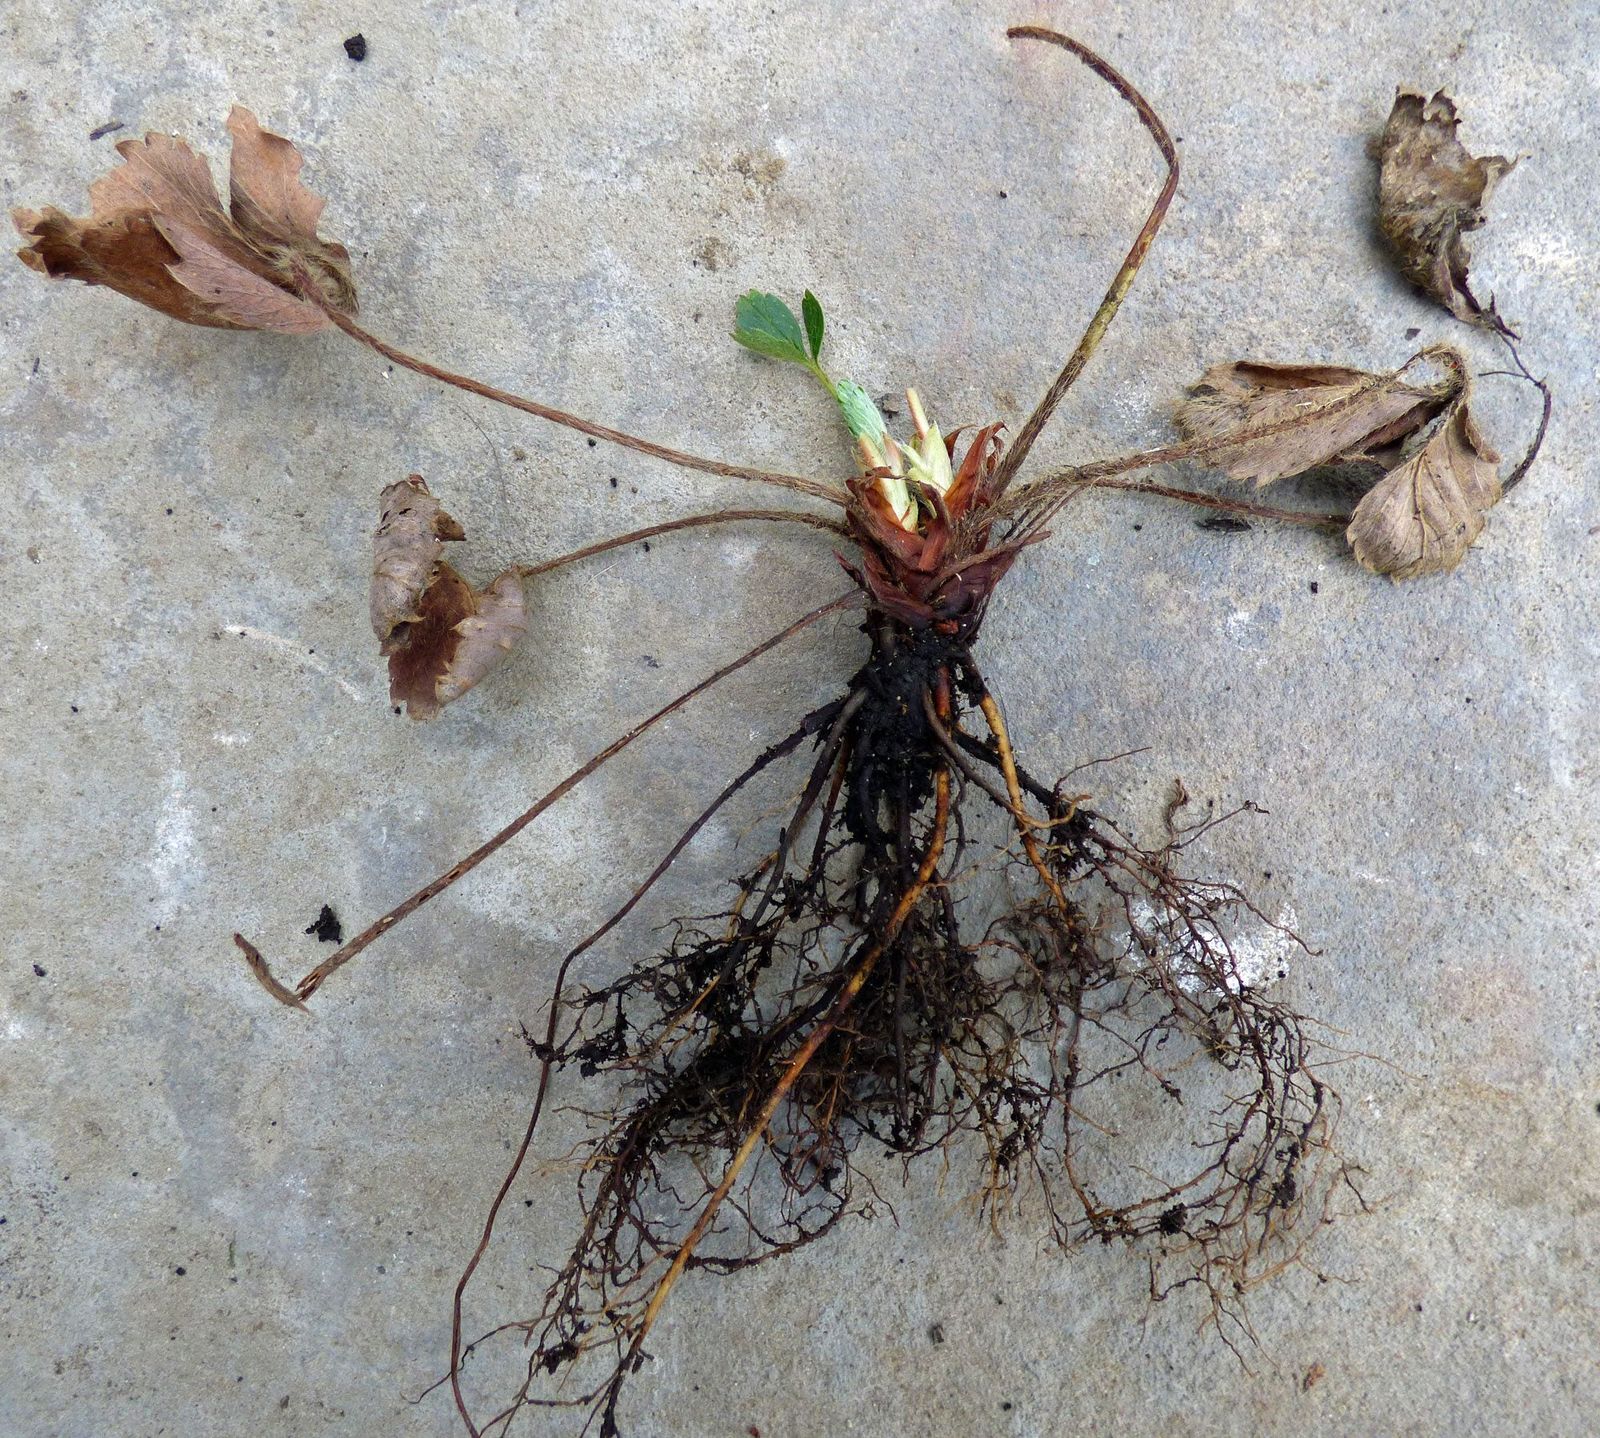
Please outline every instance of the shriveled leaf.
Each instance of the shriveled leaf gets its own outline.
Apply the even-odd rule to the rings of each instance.
[[[155,226],[179,258],[170,268],[171,277],[201,300],[210,311],[237,327],[294,334],[312,333],[328,326],[329,320],[321,307],[278,286],[211,242],[203,233],[176,221],[158,219]]]
[[[1449,376],[1433,385],[1418,385],[1402,377],[1406,370],[1384,375],[1336,366],[1233,362],[1210,367],[1177,407],[1176,422],[1190,439],[1224,441],[1235,435],[1244,437],[1206,453],[1202,458],[1232,479],[1262,486],[1322,465],[1365,458],[1411,434],[1439,413],[1457,390],[1464,370],[1454,352],[1440,352],[1438,360]]]
[[[231,108],[225,124],[233,140],[230,168],[230,207],[233,220],[248,233],[274,238],[283,244],[317,240],[317,226],[326,202],[298,180],[304,160],[291,141],[262,129],[252,113],[237,104]]]
[[[1379,227],[1406,278],[1446,307],[1458,319],[1509,333],[1491,301],[1487,308],[1472,294],[1468,278],[1469,259],[1462,235],[1484,224],[1483,208],[1498,181],[1516,162],[1499,155],[1473,157],[1457,138],[1459,119],[1453,100],[1442,91],[1429,98],[1418,92],[1399,91],[1379,142]]]
[[[457,626],[475,614],[472,588],[451,566],[441,561],[434,566],[430,582],[418,601],[418,618],[398,628],[388,645],[391,702],[405,705],[411,719],[433,718],[440,710],[439,681],[448,671],[460,641]]]
[[[373,565],[369,596],[370,620],[384,655],[396,647],[395,630],[421,619],[420,602],[442,554],[444,541],[465,539],[464,530],[441,506],[420,474],[387,486],[380,495],[380,521],[373,537]]]
[[[441,708],[474,687],[510,651],[527,627],[521,576],[513,569],[501,574],[480,594],[449,565],[441,561],[419,601],[419,619],[398,629],[389,656],[391,702],[405,705],[410,718],[420,720],[435,717]]]
[[[13,220],[31,244],[17,253],[31,268],[52,277],[67,277],[110,288],[185,323],[234,329],[241,326],[220,316],[213,306],[174,279],[169,268],[179,257],[147,214],[124,213],[78,221],[52,206],[41,212],[14,210]]]
[[[1426,443],[1364,496],[1354,512],[1346,536],[1358,561],[1369,570],[1401,580],[1453,570],[1484,527],[1484,513],[1502,497],[1497,455],[1478,435],[1465,394],[1454,402]]]
[[[283,277],[292,280],[295,265],[303,266],[320,293],[340,312],[355,313],[356,297],[346,248],[337,242],[320,240],[316,230],[326,203],[298,179],[304,159],[291,141],[261,128],[252,112],[235,104],[225,123],[233,139],[230,163],[230,211],[234,222],[280,266],[289,265]]]
[[[448,668],[435,686],[439,705],[450,703],[476,684],[513,649],[527,629],[525,593],[520,573],[508,570],[493,580],[485,590],[475,595],[476,611],[456,626],[458,642]]]
[[[389,661],[391,701],[405,706],[412,719],[427,719],[478,683],[514,646],[526,628],[525,598],[520,572],[508,569],[480,593],[440,558],[444,542],[464,539],[464,530],[443,509],[420,476],[414,475],[382,491],[380,523],[374,534],[370,609],[372,626]]]
[[[300,183],[301,156],[289,140],[262,130],[251,113],[235,105],[227,124],[233,135],[231,213],[222,209],[206,162],[180,140],[156,133],[117,145],[123,163],[89,187],[91,215],[78,220],[57,209],[13,211],[13,220],[29,244],[17,252],[25,264],[48,276],[106,286],[184,322],[216,327],[307,333],[331,324],[320,305],[304,296],[302,280],[336,310],[354,312],[355,294],[346,248],[315,233],[324,202]]]
[[[750,290],[736,302],[734,339],[743,346],[764,355],[808,366],[812,363],[799,322],[787,304],[775,295]]]

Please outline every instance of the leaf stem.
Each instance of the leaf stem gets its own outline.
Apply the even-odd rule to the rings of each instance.
[[[812,372],[825,389],[831,398],[837,403],[839,399],[839,394],[837,385],[829,376],[818,361],[814,359],[809,362],[808,366]]]
[[[629,434],[448,370],[414,356],[382,340],[321,299],[309,281],[300,288],[309,297],[320,303],[331,322],[341,331],[400,367],[475,395],[681,467],[716,475],[778,486],[844,507],[849,499],[842,487],[802,477],[702,457]]]
[[[1072,37],[1038,26],[1015,26],[1007,30],[1007,38],[1035,40],[1065,48],[1112,88],[1132,108],[1159,151],[1167,169],[1163,186],[1095,313],[1059,374],[1023,425],[1001,463],[992,485],[997,495],[1003,494],[1015,479],[1032,446],[1064,396],[1078,378],[1104,336],[1133,283],[1175,195],[1179,178],[1179,161],[1174,142],[1160,118],[1140,92],[1102,57]]]
[[[292,992],[301,1000],[309,999],[329,976],[411,914],[458,881],[527,827],[531,822],[636,739],[714,685],[823,618],[858,601],[860,595],[851,591],[817,608],[722,667],[637,724],[593,756],[476,849],[375,921],[304,977]],[[258,980],[275,993],[283,986],[267,982],[271,972],[258,948],[238,932],[232,936]]]
[[[824,516],[781,510],[724,510],[663,522],[609,538],[541,562],[517,566],[516,571],[522,579],[537,577],[568,564],[672,532],[715,524],[747,521],[796,522],[848,539],[849,532],[844,525]]]
[[[1144,493],[1226,513],[1316,527],[1344,527],[1350,522],[1349,513],[1322,513],[1299,511],[1263,505],[1198,491],[1130,478],[1107,477],[1090,481],[1088,487],[1117,489],[1137,493]]]

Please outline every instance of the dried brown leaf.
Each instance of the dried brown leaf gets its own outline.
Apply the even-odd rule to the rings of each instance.
[[[248,233],[276,239],[280,243],[317,242],[317,227],[326,202],[298,180],[304,159],[289,140],[262,129],[251,111],[235,104],[225,123],[233,141],[230,168],[230,208],[234,221]]]
[[[382,491],[380,524],[374,534],[374,560],[370,598],[371,624],[389,661],[391,701],[406,706],[409,717],[425,720],[476,685],[515,645],[527,626],[522,578],[518,570],[506,570],[483,591],[476,590],[442,559],[443,541],[464,539],[464,532],[431,494],[421,476],[415,475]]]
[[[171,219],[156,219],[156,228],[172,247],[179,261],[170,266],[170,274],[178,284],[199,298],[210,311],[235,327],[295,334],[312,333],[329,325],[326,313],[315,304],[288,292],[213,243],[201,232]]]
[[[1451,406],[1423,447],[1393,470],[1362,498],[1345,533],[1357,560],[1368,569],[1400,580],[1453,570],[1484,527],[1484,513],[1500,499],[1502,491],[1497,466],[1499,457],[1478,434],[1464,392]]]
[[[1458,319],[1510,334],[1491,302],[1486,308],[1474,296],[1467,281],[1469,260],[1463,235],[1485,223],[1483,209],[1498,181],[1516,162],[1499,155],[1473,157],[1457,138],[1459,119],[1454,102],[1442,90],[1431,97],[1401,89],[1379,141],[1379,227],[1407,279],[1445,306]]]
[[[1391,374],[1378,374],[1336,366],[1278,364],[1245,361],[1220,364],[1208,369],[1177,408],[1176,421],[1187,438],[1220,441],[1239,434],[1239,441],[1206,453],[1204,461],[1222,470],[1229,478],[1262,486],[1321,465],[1362,459],[1414,432],[1439,412],[1460,385],[1461,364],[1451,351],[1431,355],[1450,373],[1447,380],[1422,387],[1403,378],[1410,365]]]
[[[324,202],[298,181],[302,159],[290,141],[262,130],[251,113],[236,105],[227,120],[233,143],[230,214],[222,209],[206,162],[180,140],[156,133],[117,145],[123,163],[90,186],[91,215],[78,220],[57,209],[13,211],[14,224],[30,243],[17,253],[24,263],[45,275],[103,285],[184,322],[215,327],[308,333],[331,324],[320,305],[303,296],[302,281],[339,311],[354,312],[355,294],[345,247],[319,238],[315,230]]]
[[[465,539],[464,529],[442,509],[421,475],[415,474],[384,489],[380,496],[380,522],[373,536],[373,565],[369,597],[370,621],[385,656],[396,646],[395,630],[421,619],[421,598],[431,581],[443,551],[443,541]]]
[[[507,570],[493,580],[485,590],[474,594],[476,612],[456,625],[458,641],[447,669],[435,685],[439,705],[448,704],[474,686],[514,648],[527,628],[524,586],[520,574],[514,570]]]

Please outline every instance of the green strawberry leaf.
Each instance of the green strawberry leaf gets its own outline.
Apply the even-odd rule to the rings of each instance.
[[[774,295],[751,290],[739,298],[736,305],[734,339],[746,348],[771,357],[813,367],[815,361],[806,350],[806,340],[798,320],[786,303]]]
[[[825,323],[822,307],[814,294],[809,289],[804,292],[802,310],[808,342],[813,360],[819,359],[824,336]]]

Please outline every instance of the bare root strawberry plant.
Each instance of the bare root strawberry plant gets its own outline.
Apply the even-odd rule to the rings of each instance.
[[[1250,1288],[1301,1259],[1319,1223],[1361,1195],[1334,1143],[1340,1101],[1321,1070],[1328,1049],[1313,1022],[1276,997],[1243,956],[1263,933],[1298,942],[1232,881],[1198,876],[1189,851],[1224,815],[1192,819],[1180,789],[1156,841],[1140,840],[1094,807],[1078,776],[1041,777],[1016,752],[980,657],[983,621],[995,590],[1086,489],[1108,486],[1260,521],[1342,529],[1359,564],[1404,580],[1455,568],[1503,490],[1526,472],[1539,442],[1506,478],[1474,418],[1467,360],[1448,344],[1432,344],[1392,371],[1240,360],[1209,368],[1178,407],[1180,441],[1041,474],[1027,468],[1033,445],[1105,336],[1175,198],[1179,160],[1165,125],[1134,85],[1075,39],[1025,26],[1010,36],[1069,50],[1135,111],[1166,170],[1158,194],[1087,330],[1008,445],[1000,422],[944,431],[908,389],[909,435],[897,438],[866,390],[824,368],[824,309],[808,290],[797,313],[770,293],[739,298],[733,337],[752,351],[806,368],[837,405],[857,461],[844,482],[756,469],[680,452],[448,371],[392,347],[359,325],[347,250],[317,233],[323,203],[299,181],[300,154],[236,107],[228,206],[219,201],[205,160],[160,134],[119,145],[125,163],[92,186],[90,216],[17,212],[31,268],[112,288],[185,322],[226,328],[338,333],[417,373],[660,460],[784,491],[786,507],[717,510],[636,530],[472,585],[443,556],[465,534],[418,475],[382,491],[369,609],[397,703],[426,720],[482,680],[525,631],[524,584],[550,569],[679,529],[715,524],[807,525],[835,537],[844,587],[616,738],[494,836],[290,986],[252,943],[235,936],[254,974],[283,1003],[302,1007],[338,969],[489,856],[658,721],[829,614],[859,612],[866,653],[849,683],[729,780],[626,900],[555,966],[547,1010],[526,1030],[538,1077],[526,1130],[456,1290],[448,1379],[468,1432],[504,1434],[529,1406],[574,1406],[611,1435],[667,1299],[688,1273],[732,1273],[811,1245],[863,1206],[886,1154],[914,1180],[934,1153],[972,1166],[985,1210],[1033,1192],[1063,1249],[1092,1236],[1145,1254],[1155,1297],[1193,1288],[1226,1344],[1248,1342]],[[1474,160],[1459,146],[1449,99],[1402,95],[1381,143],[1380,221],[1406,273],[1465,321],[1494,329],[1529,382],[1509,326],[1470,293],[1462,238],[1507,162]],[[566,1256],[526,1310],[480,1334],[464,1317],[468,1290],[558,1083],[578,1094],[601,1071],[621,1085],[576,1165],[581,1217]],[[584,965],[735,795],[798,767],[798,793],[772,840],[716,911],[676,920],[657,950],[626,948],[606,979]],[[1320,514],[1162,483],[1148,471],[1195,460],[1256,488],[1323,466],[1345,465],[1366,478],[1353,514]],[[467,1394],[462,1365],[490,1340],[526,1345],[526,1377],[484,1408]],[[1144,1089],[1149,1131],[1111,1121],[1111,1083]],[[972,876],[997,864],[1007,871],[1002,904]]]

